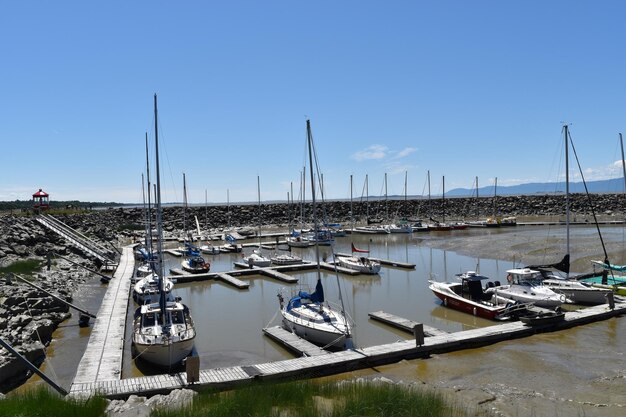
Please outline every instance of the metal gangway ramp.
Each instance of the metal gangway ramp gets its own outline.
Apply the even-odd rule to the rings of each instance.
[[[56,233],[65,239],[70,243],[103,262],[107,264],[115,263],[115,253],[110,249],[106,248],[99,243],[82,234],[59,220],[48,214],[40,214],[36,219],[38,222],[48,229]]]

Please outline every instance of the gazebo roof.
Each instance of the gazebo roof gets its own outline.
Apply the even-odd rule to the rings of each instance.
[[[49,195],[41,189],[40,188],[37,192],[32,195],[34,197],[48,197]]]

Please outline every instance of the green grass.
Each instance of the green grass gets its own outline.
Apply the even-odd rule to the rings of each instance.
[[[87,400],[66,399],[55,393],[49,391],[46,387],[42,387],[16,395],[9,395],[4,400],[0,400],[0,417],[93,417],[105,416],[104,411],[107,405],[106,400],[100,397],[94,397]]]
[[[367,382],[361,383],[318,383],[310,381],[299,381],[290,383],[272,384],[255,384],[235,390],[224,392],[204,391],[195,397],[191,406],[184,408],[169,410],[156,410],[151,413],[151,417],[258,417],[265,416],[286,417],[467,417],[489,416],[489,414],[460,407],[439,394],[419,388],[403,385]],[[104,417],[107,403],[103,397],[94,397],[87,400],[65,399],[43,386],[23,393],[8,395],[6,399],[0,401],[0,417]]]
[[[33,259],[26,259],[17,261],[9,265],[4,267],[0,267],[0,274],[13,273],[24,275],[31,275],[41,269],[42,265],[41,261]]]
[[[158,410],[153,413],[152,417],[198,417],[202,416],[221,417],[254,417],[258,416],[303,417],[314,417],[323,416],[334,417],[369,416],[386,417],[444,417],[476,416],[476,414],[451,404],[441,395],[401,385],[368,383],[322,384],[311,382],[293,382],[291,383],[254,385],[232,391],[221,393],[204,392],[196,397],[191,407],[180,410]]]

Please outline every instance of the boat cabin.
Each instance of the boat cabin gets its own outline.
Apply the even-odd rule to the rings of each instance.
[[[482,286],[481,281],[489,279],[490,278],[480,275],[473,271],[468,271],[468,272],[458,275],[462,282],[461,291],[463,292],[459,295],[466,297],[466,299],[469,294],[469,298],[475,301],[486,301],[491,299],[493,295],[485,293]]]
[[[526,285],[541,285],[543,277],[540,271],[527,268],[519,268],[515,269],[507,270],[507,281],[509,284]]]

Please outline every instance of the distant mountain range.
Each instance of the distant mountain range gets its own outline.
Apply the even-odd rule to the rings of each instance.
[[[511,186],[497,186],[497,196],[545,194],[565,193],[565,182],[558,182],[556,183],[530,183]],[[587,182],[587,188],[590,193],[620,193],[624,192],[624,178],[615,178],[606,180],[592,181]],[[446,197],[467,197],[476,195],[476,189],[457,188],[446,192]],[[570,182],[570,193],[585,193],[585,188],[583,182]],[[480,187],[478,191],[480,197],[494,196],[494,186],[492,186]]]

